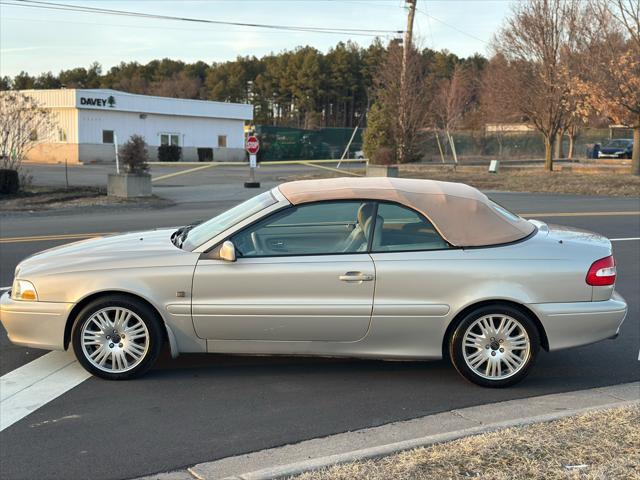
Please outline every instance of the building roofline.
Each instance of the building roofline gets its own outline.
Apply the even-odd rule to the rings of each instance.
[[[197,103],[211,103],[223,105],[252,105],[249,103],[227,102],[211,100],[193,99],[174,97],[169,97],[161,96],[132,93],[113,89],[92,89],[70,88],[61,88],[59,89],[34,89],[18,90],[18,92],[46,92],[69,91],[91,92],[110,93],[121,95],[140,97],[163,100],[176,100]]]

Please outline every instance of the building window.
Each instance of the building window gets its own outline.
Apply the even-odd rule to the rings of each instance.
[[[103,130],[102,133],[102,143],[107,144],[113,144],[114,142],[114,131],[112,130]]]
[[[218,135],[218,148],[226,148],[227,146],[227,136],[225,135]]]
[[[168,134],[161,134],[160,137],[160,144],[162,145],[166,145],[179,146],[180,144],[180,138],[179,134],[170,134],[166,133]]]
[[[65,142],[67,141],[67,137],[66,133],[64,129],[59,129],[58,132],[58,140],[61,142]]]

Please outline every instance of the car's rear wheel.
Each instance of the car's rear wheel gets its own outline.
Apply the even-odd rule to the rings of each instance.
[[[507,387],[520,381],[527,375],[537,356],[540,344],[540,337],[536,326],[527,315],[515,308],[505,305],[490,305],[472,311],[463,318],[454,331],[449,346],[449,354],[455,367],[461,375],[471,382],[487,387]]]
[[[141,375],[154,365],[159,355],[163,339],[161,326],[154,311],[145,304],[130,297],[116,295],[97,299],[83,308],[77,317],[72,332],[72,343],[75,355],[81,365],[93,375],[110,380],[125,380]]]

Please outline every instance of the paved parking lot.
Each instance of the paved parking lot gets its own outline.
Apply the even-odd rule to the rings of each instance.
[[[629,301],[630,310],[619,339],[567,351],[541,355],[531,375],[521,384],[506,390],[483,389],[465,382],[446,362],[391,362],[330,359],[244,357],[213,355],[183,355],[172,361],[166,353],[153,371],[137,381],[114,383],[91,378],[0,432],[0,477],[12,479],[129,478],[317,437],[479,404],[640,380],[639,348],[640,344],[640,240],[640,219],[638,199],[495,193],[493,199],[518,213],[543,213],[535,218],[595,231],[613,238],[619,274],[617,289]],[[256,192],[242,189],[242,172],[226,167],[230,175],[199,175],[173,179],[161,192],[175,190],[175,206],[158,210],[125,209],[41,214],[21,214],[0,217],[0,238],[80,233],[113,232],[183,224],[209,217]],[[0,286],[10,283],[16,263],[32,253],[67,242],[63,239],[17,240],[0,244]],[[11,346],[0,330],[0,375],[4,375],[45,352]],[[90,182],[105,174],[104,167],[88,167],[73,174],[74,182]],[[261,172],[266,187],[277,182],[283,171]],[[37,181],[56,174],[60,169],[39,173]],[[306,173],[309,167],[290,167]]]

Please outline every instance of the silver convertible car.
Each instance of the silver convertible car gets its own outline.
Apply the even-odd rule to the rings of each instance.
[[[461,184],[411,179],[365,178],[339,178],[290,182],[263,193],[199,225],[94,238],[38,253],[17,265],[12,289],[1,297],[0,318],[14,344],[46,349],[73,349],[79,362],[92,374],[107,379],[126,379],[142,374],[154,364],[165,341],[174,357],[183,352],[341,356],[392,359],[449,359],[465,378],[484,387],[505,387],[520,380],[529,372],[541,347],[549,352],[616,337],[628,307],[614,289],[616,270],[610,241],[598,234],[529,221],[507,211],[474,188]]]

